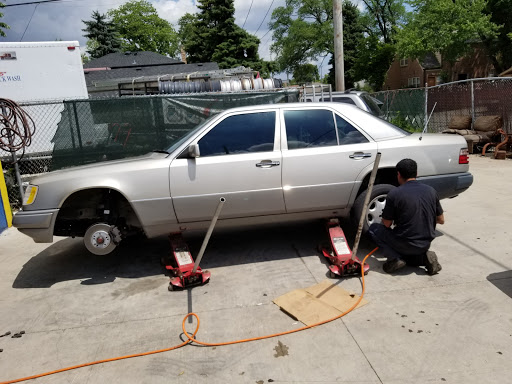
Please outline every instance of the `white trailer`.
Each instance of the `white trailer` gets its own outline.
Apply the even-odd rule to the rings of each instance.
[[[47,169],[54,146],[53,139],[62,115],[65,100],[87,99],[88,95],[83,68],[80,49],[78,41],[52,41],[50,42],[0,42],[0,98],[12,100],[21,105],[34,122],[36,130],[30,146],[25,149],[25,157],[20,161],[25,164],[22,179],[29,179],[32,175]],[[12,155],[0,149],[0,159],[10,159]],[[15,168],[19,176],[18,163]]]
[[[78,41],[56,41],[54,42],[0,42],[0,97],[10,99],[16,102],[39,101],[59,101],[70,99],[88,98],[88,96]]]

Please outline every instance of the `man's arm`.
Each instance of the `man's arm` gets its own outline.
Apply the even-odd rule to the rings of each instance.
[[[445,223],[444,214],[442,214],[436,217],[436,222],[437,224],[441,224],[441,225]]]
[[[382,218],[381,221],[384,226],[388,228],[392,225],[393,221],[394,220],[390,220]],[[444,218],[443,221],[444,223]]]

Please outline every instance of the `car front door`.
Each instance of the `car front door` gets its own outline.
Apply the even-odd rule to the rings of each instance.
[[[351,123],[330,109],[314,108],[297,108],[282,110],[282,141],[283,151],[282,170],[283,190],[285,198],[286,209],[288,213],[316,210],[344,208],[348,205],[354,184],[362,170],[374,161],[377,151],[377,145],[362,133]]]
[[[200,157],[191,158],[182,155],[172,161],[170,168],[170,188],[177,220],[181,223],[211,220],[221,197],[226,199],[220,218],[237,218],[284,213],[285,209],[281,181],[281,160],[279,121],[277,117],[277,110],[260,111],[229,114],[193,142],[199,145]]]

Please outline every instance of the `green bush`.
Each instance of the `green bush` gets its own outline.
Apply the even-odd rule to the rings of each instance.
[[[399,111],[388,121],[392,124],[402,129],[411,133],[418,132],[422,132],[422,130],[413,126],[408,120],[407,118],[402,115],[400,111]]]

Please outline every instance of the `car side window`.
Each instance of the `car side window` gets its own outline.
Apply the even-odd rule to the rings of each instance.
[[[340,145],[355,144],[360,143],[364,143],[368,142],[368,139],[354,127],[344,119],[337,115],[336,116],[336,122],[338,133]]]
[[[335,126],[332,112],[327,110],[321,110],[313,109],[311,110],[292,110],[284,111],[284,117],[287,137],[288,149],[308,148],[315,147],[331,146],[338,145]]]
[[[275,123],[275,112],[267,112],[249,113],[231,116],[227,117],[219,123],[203,137],[198,141],[201,157],[258,152],[272,151],[274,147]]]

